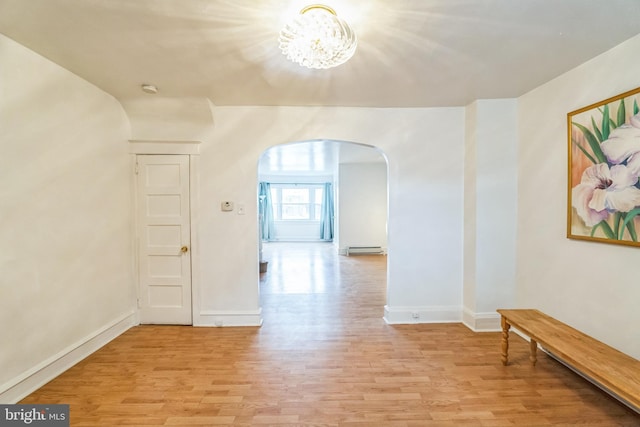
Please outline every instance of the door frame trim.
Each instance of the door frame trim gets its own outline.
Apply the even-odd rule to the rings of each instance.
[[[200,267],[198,222],[197,209],[193,208],[199,206],[199,169],[200,165],[199,158],[201,141],[179,141],[129,140],[129,152],[131,156],[131,196],[132,240],[134,259],[132,264],[135,280],[135,289],[133,305],[136,309],[136,324],[140,324],[139,306],[138,301],[140,297],[140,282],[138,274],[139,262],[138,229],[137,216],[138,212],[136,188],[137,184],[136,171],[136,160],[138,155],[189,155],[189,177],[190,181],[189,202],[190,237],[191,275],[191,310],[192,326],[198,325],[201,321],[201,306],[200,302],[201,296]]]
[[[199,149],[201,142],[199,141],[167,141],[145,140],[129,140],[130,153],[133,154],[168,155],[185,154],[190,155],[200,155]]]

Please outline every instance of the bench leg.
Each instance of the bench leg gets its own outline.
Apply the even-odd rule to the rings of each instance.
[[[505,367],[508,363],[509,333],[510,325],[504,316],[502,316],[501,319],[502,334],[501,347],[502,347],[501,358],[502,363]]]
[[[537,348],[538,344],[537,343],[534,339],[530,339],[530,359],[532,366],[535,366],[537,361]]]

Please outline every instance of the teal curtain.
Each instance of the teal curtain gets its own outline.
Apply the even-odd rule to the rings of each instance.
[[[324,183],[323,199],[321,209],[320,228],[321,226],[320,234],[320,238],[325,241],[329,241],[333,240],[334,232],[334,203],[331,183]]]
[[[274,228],[273,209],[272,205],[270,184],[266,182],[259,182],[259,199],[260,231],[261,239],[265,241],[271,241],[274,237]]]

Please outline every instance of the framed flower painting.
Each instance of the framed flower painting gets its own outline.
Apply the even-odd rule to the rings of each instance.
[[[634,246],[639,246],[640,218],[640,87],[633,90],[572,112],[568,114],[568,207],[567,238],[578,239]]]

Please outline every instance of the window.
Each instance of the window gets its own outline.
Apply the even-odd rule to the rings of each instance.
[[[271,192],[274,220],[294,220],[319,221],[321,216],[321,210],[323,195],[323,188],[322,184],[271,184]]]

